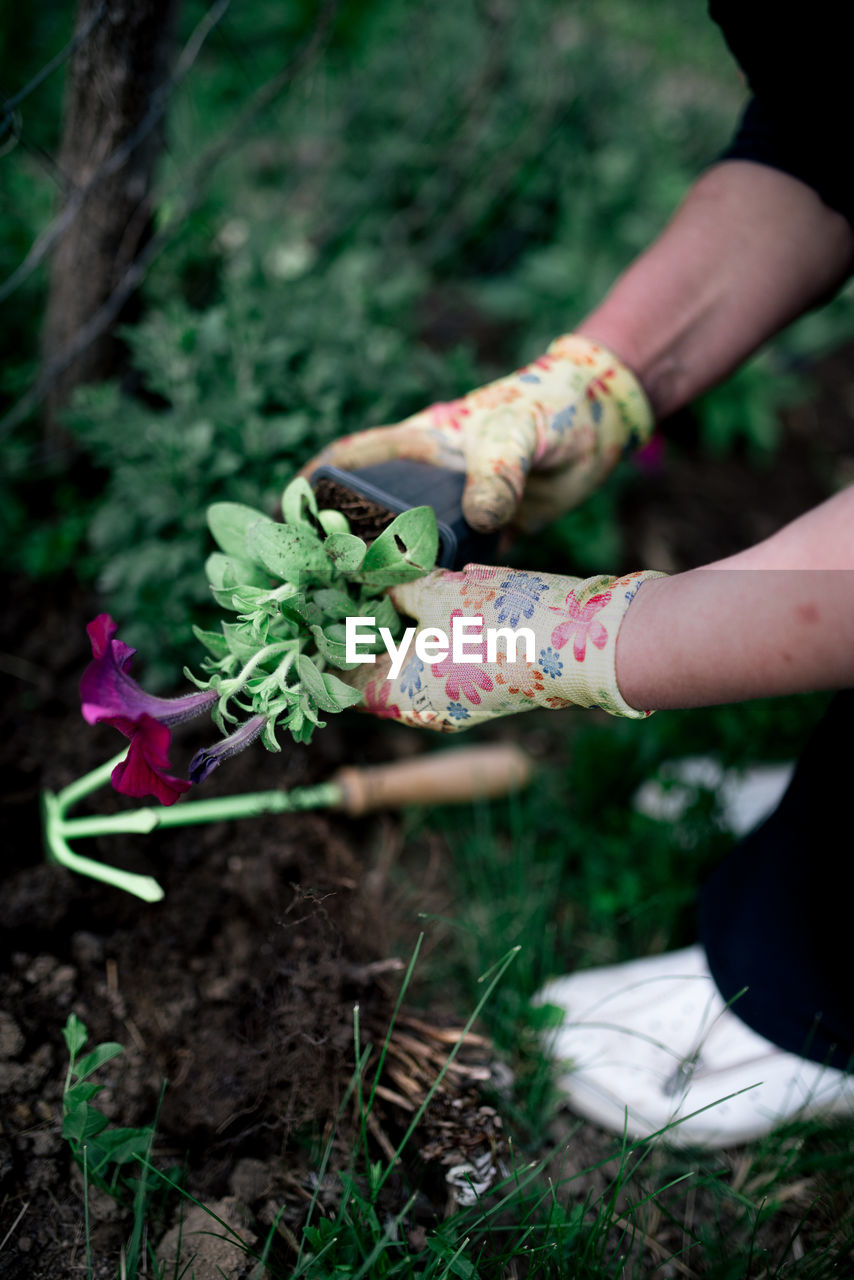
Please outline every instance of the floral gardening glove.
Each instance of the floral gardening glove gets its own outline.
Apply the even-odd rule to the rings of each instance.
[[[398,424],[366,430],[337,440],[303,469],[306,476],[321,464],[358,468],[394,458],[410,458],[468,472],[462,510],[471,527],[487,532],[509,523],[524,531],[537,528],[578,503],[597,487],[625,451],[646,441],[653,430],[653,415],[638,380],[613,354],[579,334],[570,334],[557,338],[543,355],[520,370],[452,402],[436,404]]]
[[[627,706],[618,689],[615,671],[616,638],[627,608],[644,581],[664,575],[644,570],[616,578],[606,575],[583,579],[471,564],[462,571],[436,570],[413,582],[389,590],[399,613],[416,621],[397,639],[391,661],[384,653],[373,662],[351,668],[346,679],[362,691],[364,708],[380,717],[397,719],[413,725],[451,733],[490,719],[537,707],[596,706],[616,715],[640,719],[652,713]],[[456,619],[469,622],[463,657],[454,660],[451,642]],[[506,637],[498,638],[494,654],[489,649],[490,632],[502,628],[521,632],[515,656]],[[526,655],[523,627],[532,641]],[[448,639],[435,636],[435,628]]]

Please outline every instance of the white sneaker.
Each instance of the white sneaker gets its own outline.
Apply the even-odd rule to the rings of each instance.
[[[660,1134],[670,1145],[715,1148],[740,1144],[762,1136],[784,1121],[816,1115],[834,1116],[854,1113],[854,1076],[784,1051],[749,1028],[726,1006],[708,970],[704,950],[698,945],[681,951],[573,974],[548,983],[535,998],[535,1003],[556,1006],[564,1013],[563,1025],[546,1034],[545,1051],[565,1068],[558,1081],[572,1110],[613,1132],[638,1139]]]

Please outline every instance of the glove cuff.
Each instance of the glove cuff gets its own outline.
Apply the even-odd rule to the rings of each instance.
[[[583,376],[592,419],[600,439],[600,449],[633,450],[646,442],[652,434],[655,424],[654,414],[647,397],[637,377],[614,353],[580,334],[570,333],[556,338],[547,349],[546,356],[568,361]]]
[[[615,716],[637,719],[649,717],[652,711],[634,709],[626,703],[617,684],[615,660],[618,633],[627,609],[637,592],[645,581],[667,575],[657,571],[637,571],[620,577],[600,575],[578,582],[566,598],[565,617],[552,632],[552,646],[563,651],[564,671],[556,687],[562,699],[577,706],[597,707]],[[550,705],[562,705],[558,699]]]

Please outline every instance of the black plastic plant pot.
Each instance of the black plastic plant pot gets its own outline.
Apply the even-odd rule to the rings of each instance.
[[[438,566],[460,570],[467,562],[491,563],[498,544],[498,533],[479,533],[469,525],[462,513],[462,497],[465,481],[464,473],[422,462],[399,459],[350,470],[325,465],[317,468],[310,477],[320,506],[337,509],[348,517],[352,532],[370,541],[401,512],[417,506],[431,506],[436,513],[439,537]]]

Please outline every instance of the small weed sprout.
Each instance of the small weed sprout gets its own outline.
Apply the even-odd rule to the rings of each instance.
[[[107,1116],[92,1104],[92,1099],[105,1088],[103,1084],[92,1082],[91,1077],[103,1066],[123,1053],[123,1046],[115,1042],[104,1042],[80,1057],[88,1038],[88,1031],[84,1023],[72,1012],[62,1032],[69,1055],[62,1100],[62,1135],[68,1142],[75,1159],[83,1170],[85,1178],[121,1202],[129,1189],[127,1178],[128,1166],[135,1166],[136,1157],[149,1157],[154,1135],[154,1125],[137,1128],[111,1127]]]
[[[91,1102],[105,1086],[90,1079],[96,1071],[125,1052],[122,1044],[107,1041],[81,1055],[88,1039],[88,1029],[73,1011],[66,1020],[63,1035],[69,1056],[62,1097],[62,1134],[83,1174],[85,1232],[88,1276],[92,1277],[92,1265],[89,1214],[89,1186],[93,1184],[111,1197],[123,1208],[131,1208],[133,1217],[130,1238],[122,1250],[121,1280],[135,1280],[139,1272],[139,1265],[146,1252],[148,1224],[153,1206],[154,1192],[162,1185],[175,1187],[179,1169],[170,1170],[171,1177],[160,1173],[150,1163],[157,1122],[141,1127],[111,1126],[108,1117]]]

